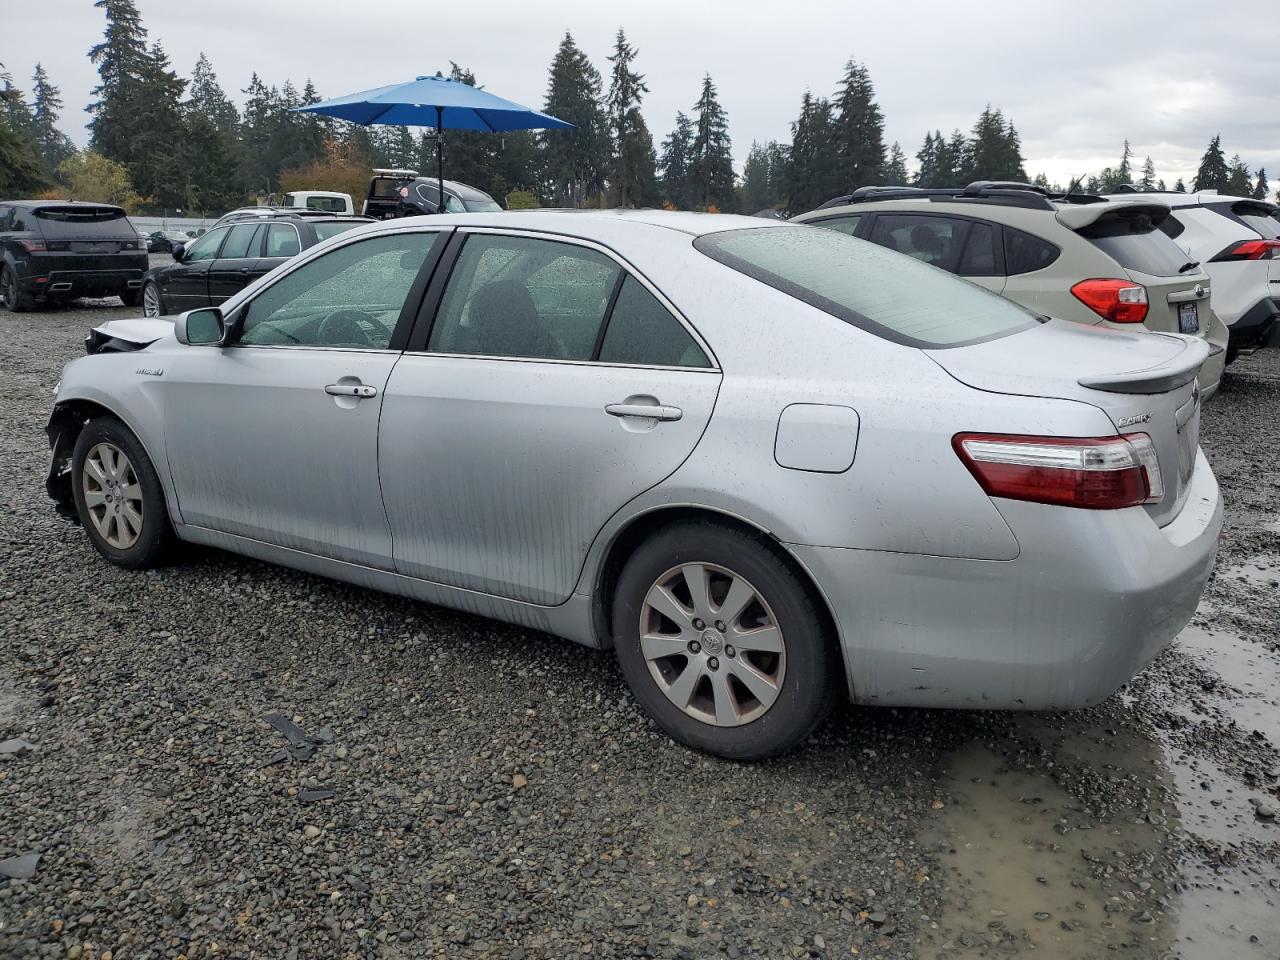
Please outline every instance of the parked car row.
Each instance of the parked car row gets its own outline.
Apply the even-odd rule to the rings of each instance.
[[[1033,709],[1076,707],[1101,701],[1153,658],[1190,620],[1212,567],[1223,517],[1218,485],[1198,443],[1204,367],[1225,354],[1203,277],[1160,228],[1169,208],[1149,203],[1058,204],[1026,191],[987,185],[965,195],[854,195],[815,214],[824,226],[661,211],[466,213],[357,224],[338,219],[331,241],[302,250],[302,232],[325,221],[260,218],[213,230],[172,269],[200,268],[196,296],[214,300],[217,265],[266,255],[279,228],[297,229],[298,254],[212,308],[101,325],[61,375],[50,423],[49,495],[107,561],[132,569],[159,564],[176,538],[516,623],[614,651],[636,698],[668,734],[700,749],[737,759],[771,755],[801,742],[840,695],[864,704]]]

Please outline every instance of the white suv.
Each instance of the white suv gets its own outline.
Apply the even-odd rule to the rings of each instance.
[[[1243,197],[1221,195],[1212,190],[1195,193],[1120,193],[1107,196],[1107,201],[1127,203],[1139,198],[1168,204],[1173,215],[1161,224],[1161,229],[1206,270],[1212,282],[1214,309],[1229,329],[1228,364],[1243,350],[1265,345],[1280,325],[1280,222],[1275,204]]]
[[[1125,205],[1092,198],[1090,203],[1056,203],[1041,190],[1028,184],[977,182],[963,188],[865,187],[792,219],[843,232],[927,262],[994,291],[1042,315],[1118,329],[1190,334],[1208,341],[1211,353],[1200,374],[1201,391],[1206,399],[1218,390],[1225,361],[1228,332],[1215,313],[1218,292],[1214,288],[1211,307],[1209,276],[1159,229],[1171,212],[1166,204],[1133,197]]]

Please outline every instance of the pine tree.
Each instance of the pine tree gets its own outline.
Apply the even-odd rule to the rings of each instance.
[[[1132,184],[1132,169],[1131,160],[1133,155],[1129,140],[1125,139],[1123,143],[1123,147],[1121,163],[1117,169],[1117,174],[1123,184]]]
[[[910,175],[906,165],[906,156],[896,140],[891,147],[888,162],[885,169],[884,179],[887,184],[896,185],[908,185],[910,181]]]
[[[1269,189],[1265,168],[1259,168],[1254,186],[1250,195],[1255,199],[1265,201],[1268,199]]]
[[[1248,167],[1243,161],[1238,153],[1232,158],[1228,180],[1225,187],[1224,193],[1234,196],[1249,196],[1252,189],[1252,177]]]
[[[1193,183],[1193,189],[1197,191],[1211,189],[1225,192],[1231,174],[1221,147],[1221,138],[1220,134],[1213,136],[1201,161]]]
[[[1174,192],[1179,193],[1186,193],[1186,187],[1183,180],[1180,176],[1176,182],[1174,188]]]
[[[546,131],[541,135],[544,164],[545,192],[556,204],[578,206],[586,197],[603,190],[610,152],[608,124],[600,102],[602,80],[599,72],[567,31],[551,64],[548,89],[544,104],[544,112],[575,125],[573,131]]]
[[[239,204],[243,197],[239,176],[240,158],[239,113],[218,83],[210,62],[202,51],[193,70],[187,98],[183,104],[183,138],[180,151],[180,168],[185,178],[186,209],[201,212],[223,210]]]
[[[1140,189],[1146,191],[1151,191],[1156,189],[1156,182],[1154,165],[1150,156],[1147,156],[1142,167],[1142,174],[1137,184]]]
[[[882,113],[874,98],[874,88],[867,68],[851,59],[847,63],[835,100],[836,132],[844,190],[880,183],[885,172],[884,121]]]
[[[776,142],[771,141],[765,146],[754,140],[744,163],[742,180],[739,189],[739,210],[749,214],[768,209],[775,209],[782,203],[782,196],[774,191],[779,182],[771,167],[779,155]]]
[[[938,157],[940,180],[937,186],[946,187],[962,187],[975,179],[973,172],[973,144],[959,129],[955,129],[948,140],[944,143],[938,137]]]
[[[731,211],[734,198],[734,173],[732,165],[731,145],[726,115],[718,100],[715,86],[709,74],[704,76],[701,94],[694,108],[694,137],[689,168],[689,174],[693,203],[697,209],[716,209],[722,212]]]
[[[148,67],[147,34],[133,0],[96,0],[94,7],[105,11],[107,24],[103,41],[90,49],[89,58],[99,71],[100,83],[92,92],[97,99],[89,105],[91,140],[93,148],[110,159],[127,160],[130,152],[129,145],[136,127],[143,118],[137,117],[134,100],[137,86],[142,83]]]
[[[41,64],[37,62],[32,80],[32,95],[31,116],[33,136],[43,163],[45,178],[51,180],[60,164],[75,152],[75,147],[70,140],[57,126],[63,104],[59,89],[50,83],[47,75]]]
[[[938,143],[941,139],[940,132],[935,140],[935,134],[927,131],[921,147],[916,156],[918,164],[917,172],[914,179],[914,185],[926,188],[934,186],[937,179],[938,163],[937,151]]]
[[[607,115],[612,139],[612,156],[608,176],[618,206],[625,207],[637,201],[638,193],[653,193],[656,175],[652,161],[653,143],[639,110],[645,92],[649,92],[643,76],[630,68],[638,52],[627,42],[623,29],[619,29],[616,35],[614,53],[606,59],[613,64],[609,91],[606,100]]]
[[[23,131],[14,129],[9,125],[8,110],[12,88],[10,76],[0,63],[0,196],[19,197],[33,193],[47,182],[41,172],[41,165],[35,142]]]
[[[832,103],[824,98],[815,98],[807,90],[802,99],[800,116],[792,125],[792,143],[788,168],[786,199],[787,207],[793,214],[811,210],[825,201],[848,191],[837,135],[837,121]]]
[[[251,194],[269,194],[274,190],[278,173],[272,162],[272,156],[278,93],[274,88],[268,88],[263,80],[254,72],[247,87],[242,90],[246,98],[242,117],[241,132],[242,150],[240,172],[241,187]]]
[[[994,110],[988,105],[980,115],[974,127],[965,167],[965,178],[972,180],[1014,181],[1023,182],[1027,179],[1020,148],[1020,139],[1011,121],[1007,121],[999,109]]]
[[[683,112],[677,112],[675,130],[662,142],[662,154],[658,164],[661,173],[662,187],[665,202],[678,209],[688,209],[692,206],[689,172],[694,136],[693,124]]]

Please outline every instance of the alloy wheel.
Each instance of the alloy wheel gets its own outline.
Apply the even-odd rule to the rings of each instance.
[[[707,563],[688,563],[669,569],[656,580],[646,594],[640,613],[640,646],[651,675],[667,699],[692,718],[718,726],[739,726],[756,720],[770,709],[782,689],[786,663],[785,644],[781,629],[765,598],[744,578],[726,567]]]
[[[133,466],[125,453],[113,443],[103,442],[94,446],[85,458],[82,473],[82,489],[85,505],[91,521],[99,534],[108,545],[119,550],[126,550],[136,543],[143,529],[143,508],[142,489]]]
[[[151,318],[157,318],[162,315],[159,295],[155,283],[148,283],[144,286],[143,293],[143,308],[144,316]]]

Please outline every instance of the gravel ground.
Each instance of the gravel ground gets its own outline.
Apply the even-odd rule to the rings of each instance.
[[[1280,956],[1280,828],[1272,824],[1280,772],[1280,598],[1279,351],[1242,359],[1205,414],[1203,440],[1229,501],[1218,571],[1184,640],[1117,696],[1096,709],[1058,716],[844,708],[795,756],[743,766],[697,756],[657,734],[627,693],[611,657],[534,633],[209,551],[193,550],[171,568],[135,575],[102,563],[79,530],[57,519],[43,493],[50,389],[92,322],[133,313],[105,302],[19,316],[0,313],[0,358],[11,385],[0,415],[4,552],[0,552],[0,739],[26,742],[0,750],[0,859],[39,854],[31,879],[0,880],[0,957],[522,958],[561,957],[967,957],[1024,953],[1071,957]]]

